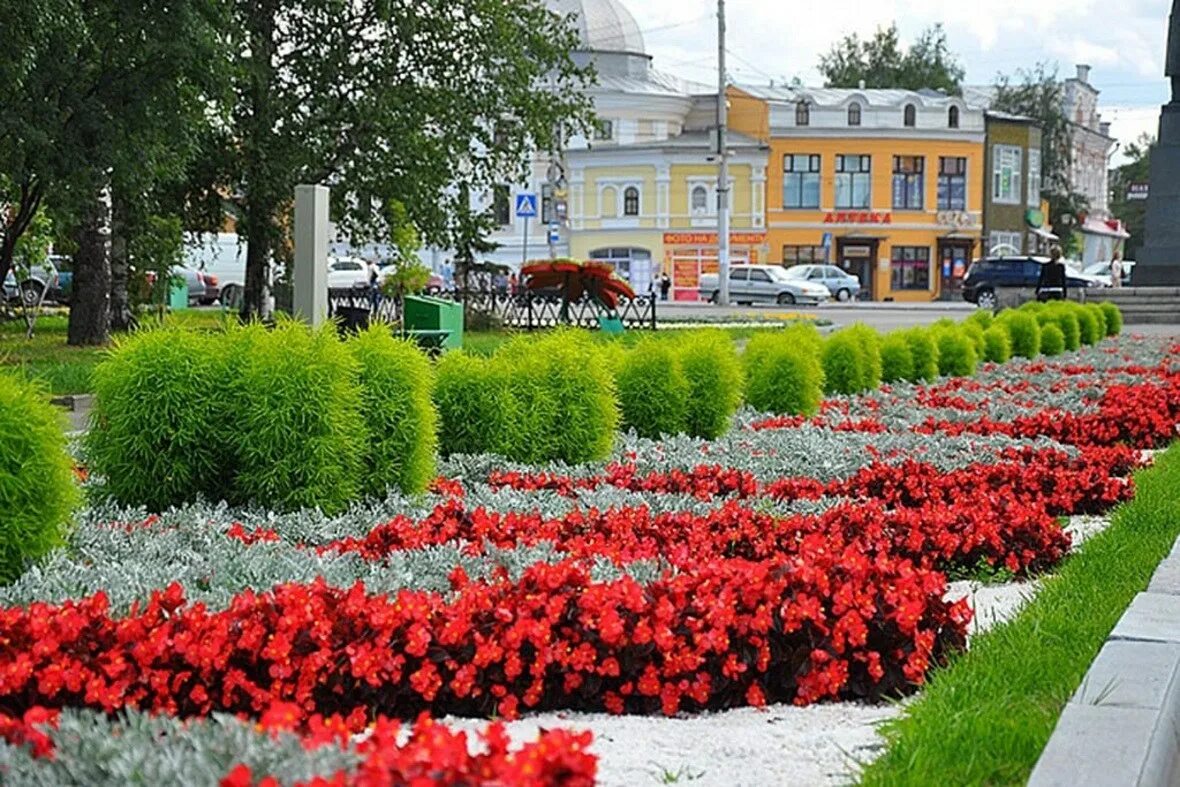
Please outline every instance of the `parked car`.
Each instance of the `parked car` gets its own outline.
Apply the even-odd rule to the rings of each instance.
[[[368,263],[363,259],[352,257],[330,257],[328,264],[328,289],[368,288],[369,282]]]
[[[1111,261],[1093,263],[1083,269],[1084,273],[1101,279],[1107,286],[1111,286],[1111,269],[1112,265]],[[1130,286],[1132,278],[1132,271],[1137,262],[1134,261],[1121,261],[1122,270],[1121,283],[1124,286]]]
[[[51,257],[44,262],[33,267],[26,273],[22,271],[19,279],[16,271],[10,268],[3,282],[4,297],[6,301],[15,303],[23,300],[27,305],[34,305],[38,300],[42,302],[55,300],[55,296],[60,293],[60,275],[54,263],[55,258]]]
[[[859,279],[836,266],[820,264],[807,265],[794,265],[785,270],[787,276],[804,280],[825,286],[838,301],[848,301],[856,297],[862,288]]]
[[[1025,288],[1035,288],[1038,282],[1042,265],[1050,261],[1047,257],[1025,256],[988,257],[975,261],[969,268],[963,282],[963,296],[966,301],[988,309],[996,308],[996,290],[1002,287]],[[1095,278],[1067,266],[1067,287],[1082,289],[1100,287],[1101,283]]]
[[[230,309],[240,306],[244,291],[247,245],[235,233],[215,234],[188,234],[185,239],[185,265],[206,275],[206,305],[219,300]],[[212,278],[216,294],[212,294],[208,280]],[[272,275],[279,276],[278,272],[272,264]]]
[[[729,274],[729,295],[732,302],[740,304],[766,303],[816,305],[831,298],[831,293],[826,286],[788,276],[784,268],[777,265],[732,265]],[[720,296],[718,274],[703,274],[700,279],[698,289],[700,297],[715,303]]]
[[[187,286],[187,300],[190,307],[201,305],[209,305],[217,300],[218,294],[216,278],[188,265],[179,265],[172,269],[173,275],[183,277]],[[155,283],[155,272],[149,271],[144,275],[149,287]],[[206,282],[212,278],[212,289]]]

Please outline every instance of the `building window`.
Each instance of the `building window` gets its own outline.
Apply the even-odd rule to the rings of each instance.
[[[826,248],[822,246],[784,245],[782,258],[784,267],[803,264],[823,264],[827,262]]]
[[[590,259],[611,264],[622,278],[630,283],[636,292],[650,292],[655,274],[651,252],[643,248],[602,248],[593,250],[589,254]]]
[[[615,218],[618,214],[618,193],[616,188],[607,185],[600,193],[600,216],[604,218]]]
[[[493,199],[492,210],[495,223],[501,226],[506,226],[511,224],[510,190],[508,185],[498,184],[493,187]]]
[[[916,127],[916,106],[909,104],[904,107],[904,116],[903,118],[905,127]]]
[[[614,137],[614,128],[612,120],[600,119],[597,123],[595,128],[594,137],[595,141],[611,141]]]
[[[922,210],[924,206],[924,158],[919,156],[893,156],[893,209],[898,210]]]
[[[1031,208],[1036,208],[1040,207],[1041,197],[1042,179],[1041,174],[1041,150],[1031,149],[1028,152],[1028,188],[1027,205]]]
[[[895,246],[892,250],[891,265],[891,287],[893,291],[912,290],[929,290],[930,278],[930,247]]]
[[[820,177],[821,159],[820,155],[804,154],[787,154],[784,158],[784,176],[783,207],[797,209],[803,208],[818,209],[820,202]]]
[[[1017,255],[1022,252],[1022,234],[1018,232],[1006,232],[994,231],[989,234],[988,244],[989,242],[988,254],[992,256],[1004,256]]]
[[[948,109],[948,128],[957,129],[960,127],[960,111],[958,107],[953,106]]]
[[[861,126],[861,105],[855,102],[849,105],[847,117],[849,126]]]
[[[708,189],[703,185],[695,185],[691,191],[691,212],[693,216],[702,216],[709,214],[709,201],[708,197],[709,193]]]
[[[808,126],[810,121],[810,114],[809,105],[804,100],[796,103],[795,114],[795,118],[796,126]]]
[[[867,155],[836,155],[835,195],[835,207],[844,209],[851,208],[866,209],[870,207],[871,197],[871,157]]]
[[[624,216],[632,217],[640,215],[640,193],[638,188],[631,186],[624,189],[624,206],[623,210]]]
[[[966,157],[940,157],[939,162],[938,197],[937,208],[941,211],[965,211],[967,207],[966,182],[967,162]]]
[[[1021,186],[1022,151],[1020,147],[1004,145],[994,145],[993,150],[993,202],[1007,204],[1020,204],[1024,195]]]

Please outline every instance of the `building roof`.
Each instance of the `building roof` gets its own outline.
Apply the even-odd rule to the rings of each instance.
[[[700,86],[688,83],[673,75],[653,69],[648,69],[642,76],[631,74],[599,74],[596,84],[591,88],[591,92],[600,91],[629,94],[652,95],[663,95],[681,97],[688,97]]]
[[[618,0],[545,0],[549,9],[563,16],[571,16],[581,42],[581,48],[586,51],[637,54],[646,54],[643,36],[635,19]]]
[[[928,90],[917,91],[900,89],[788,87],[749,85],[737,85],[741,90],[757,98],[769,101],[788,102],[806,101],[813,106],[841,106],[855,99],[865,102],[868,108],[879,107],[901,107],[907,104],[916,104],[925,107],[947,107],[961,102],[960,98]]]
[[[573,156],[593,152],[668,151],[672,152],[683,151],[695,151],[712,152],[716,146],[716,137],[715,130],[691,130],[663,140],[631,144],[596,145],[588,150],[579,150],[569,151]],[[728,147],[732,150],[747,151],[765,149],[765,145],[753,137],[730,131],[727,136]]]
[[[994,102],[996,98],[997,91],[995,85],[964,85],[962,88],[962,95],[965,102],[971,107],[979,109],[989,109]]]

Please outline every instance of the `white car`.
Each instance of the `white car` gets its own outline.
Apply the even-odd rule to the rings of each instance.
[[[783,305],[802,304],[815,306],[832,298],[832,292],[821,284],[788,276],[785,269],[778,265],[758,265],[740,264],[730,266],[729,281],[730,302],[737,304],[762,302]],[[701,275],[698,286],[699,297],[710,302],[717,302],[719,295],[719,277],[715,272]]]
[[[328,290],[339,289],[362,289],[369,287],[369,279],[368,264],[365,260],[354,257],[330,257],[328,263]]]
[[[1105,286],[1112,286],[1111,273],[1112,264],[1109,260],[1105,262],[1096,262],[1084,268],[1083,273],[1102,280]],[[1132,271],[1135,265],[1135,261],[1121,261],[1122,271],[1121,284],[1129,287],[1131,283]]]

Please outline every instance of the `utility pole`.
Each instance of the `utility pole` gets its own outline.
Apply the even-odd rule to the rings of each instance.
[[[718,205],[719,303],[724,306],[729,306],[730,232],[728,149],[727,136],[728,110],[727,99],[725,0],[718,0],[718,93],[717,100],[718,152],[719,166],[717,192]]]

